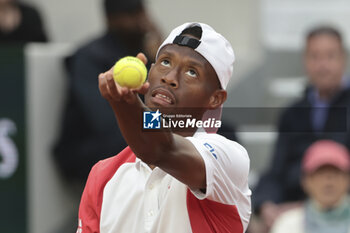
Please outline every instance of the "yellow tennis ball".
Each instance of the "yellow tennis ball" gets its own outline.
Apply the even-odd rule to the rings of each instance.
[[[121,86],[123,87],[127,87],[131,89],[140,87],[145,81],[146,79],[147,73],[147,69],[143,62],[139,59],[135,57],[129,56],[128,56],[119,60],[115,65],[113,71],[113,77],[116,82]]]

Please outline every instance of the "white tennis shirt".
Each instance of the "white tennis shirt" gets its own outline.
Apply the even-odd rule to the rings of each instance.
[[[146,164],[136,157],[129,146],[116,156],[99,162],[92,168],[82,196],[79,212],[79,224],[77,233],[187,233],[225,232],[241,233],[246,230],[251,212],[251,205],[250,200],[251,192],[248,186],[249,160],[248,154],[242,146],[219,135],[198,132],[192,137],[186,138],[193,143],[205,162],[207,187],[205,194],[198,190],[191,190],[185,185],[159,168],[152,169]]]

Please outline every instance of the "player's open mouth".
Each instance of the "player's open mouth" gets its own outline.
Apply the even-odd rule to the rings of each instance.
[[[171,93],[167,90],[162,88],[158,88],[154,90],[153,89],[152,94],[153,100],[158,103],[164,105],[162,104],[167,104],[171,105],[175,103],[175,99]]]

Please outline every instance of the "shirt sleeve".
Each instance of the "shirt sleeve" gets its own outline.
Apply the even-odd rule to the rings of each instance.
[[[251,192],[248,186],[248,178],[250,161],[246,150],[242,146],[219,135],[215,134],[205,134],[205,136],[197,137],[188,137],[187,139],[193,144],[204,160],[206,171],[206,192],[204,193],[199,190],[191,190],[194,195],[199,199],[205,199],[205,198],[225,204],[234,205],[243,202],[250,206],[250,200]]]

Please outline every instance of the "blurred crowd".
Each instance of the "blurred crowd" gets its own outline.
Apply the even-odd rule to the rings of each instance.
[[[287,107],[280,117],[278,128],[278,135],[273,156],[268,170],[260,178],[258,185],[254,188],[252,197],[253,207],[257,217],[252,219],[251,226],[251,232],[267,232],[273,227],[275,222],[283,213],[300,206],[308,198],[315,199],[316,203],[320,204],[318,199],[313,196],[332,195],[339,194],[332,205],[321,207],[317,209],[320,215],[328,213],[339,208],[345,208],[343,223],[350,231],[350,218],[348,204],[343,205],[349,201],[345,198],[347,194],[348,184],[341,179],[348,181],[349,171],[349,164],[343,169],[328,163],[322,165],[331,166],[341,174],[329,182],[324,180],[325,184],[321,184],[323,187],[310,191],[304,181],[309,176],[302,168],[302,162],[308,148],[317,141],[328,139],[350,148],[350,135],[347,123],[349,119],[348,110],[350,99],[349,78],[346,73],[346,50],[344,46],[342,36],[336,28],[321,26],[311,30],[306,37],[303,62],[308,80],[303,96]],[[329,221],[326,216],[320,216],[320,221],[316,222],[312,231],[304,224],[308,229],[299,232],[316,232],[323,226],[318,224],[338,224],[338,219],[334,219],[335,222]],[[337,152],[327,148],[327,143],[323,148],[327,149],[328,156],[336,156]],[[337,186],[337,182],[341,182],[343,186]],[[345,153],[345,157],[348,162],[348,153]],[[318,150],[314,153],[319,153],[323,150]]]
[[[348,195],[350,176],[349,152],[350,146],[349,116],[350,98],[350,80],[346,72],[347,52],[341,32],[336,28],[325,25],[321,25],[310,30],[305,37],[304,50],[300,62],[305,66],[305,75],[308,79],[303,94],[286,108],[281,114],[277,125],[278,133],[269,167],[259,178],[258,184],[252,188],[253,214],[248,232],[253,233],[282,233],[286,232],[301,233],[325,232],[334,233],[343,233],[350,232],[350,203]],[[117,125],[112,111],[108,104],[99,94],[97,76],[112,67],[117,60],[128,55],[134,56],[140,51],[144,52],[149,60],[148,68],[153,61],[157,50],[163,38],[157,25],[150,16],[142,0],[103,0],[106,29],[104,33],[77,48],[75,52],[63,61],[68,72],[66,100],[57,140],[53,146],[53,159],[57,164],[57,168],[66,180],[80,186],[80,193],[91,168],[97,161],[119,153],[126,145]],[[0,44],[35,42],[48,42],[49,39],[39,12],[33,7],[16,0],[0,0]],[[233,122],[226,116],[221,133],[233,140],[237,140]],[[67,231],[74,232],[75,225]]]
[[[47,34],[44,28],[43,22],[40,14],[38,10],[32,6],[28,5],[16,0],[0,0],[0,43],[8,43],[41,42],[47,42],[48,38]]]

